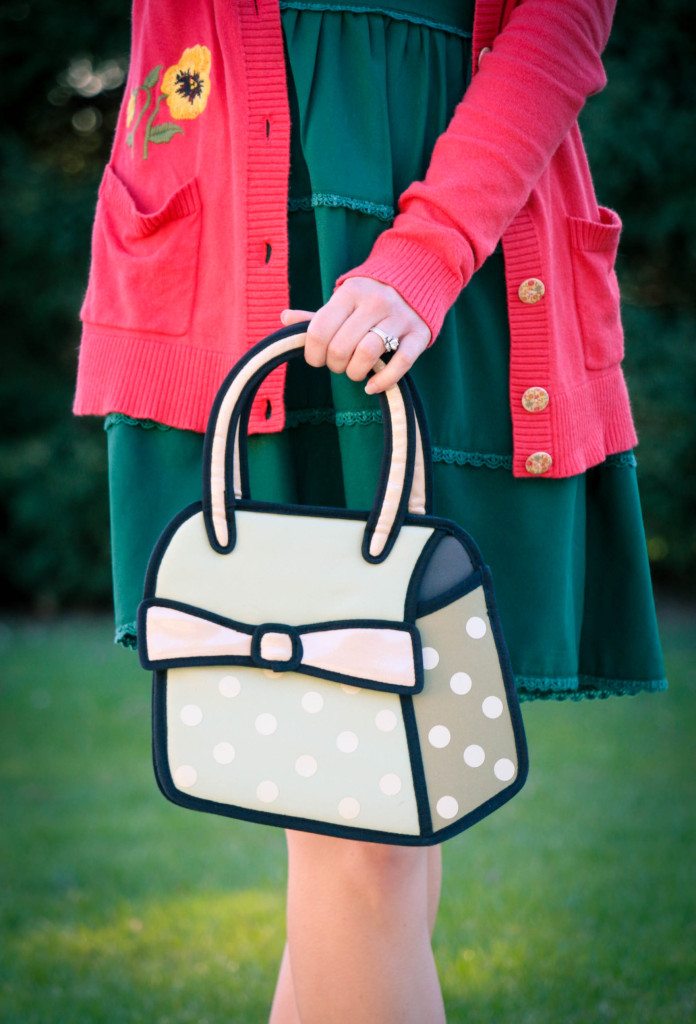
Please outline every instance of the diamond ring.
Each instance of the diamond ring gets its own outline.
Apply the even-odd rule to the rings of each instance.
[[[400,341],[398,336],[391,335],[385,332],[380,327],[374,327],[369,329],[368,333],[371,331],[379,335],[384,343],[385,350],[388,352],[394,352],[398,348]]]

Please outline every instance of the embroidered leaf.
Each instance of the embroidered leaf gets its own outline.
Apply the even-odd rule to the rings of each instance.
[[[143,84],[144,88],[153,88],[156,84],[158,80],[160,72],[163,66],[162,63],[153,68],[146,77]]]
[[[179,133],[183,134],[183,129],[172,122],[164,122],[154,125],[149,129],[148,136],[150,142],[155,143],[164,143],[169,142],[174,135]]]

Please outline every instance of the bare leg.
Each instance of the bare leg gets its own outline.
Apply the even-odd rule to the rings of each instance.
[[[441,846],[409,848],[343,840],[286,830],[289,855],[288,911],[288,941],[284,949],[269,1024],[342,1024],[346,1021],[384,1024],[413,1022],[436,1024],[446,1019],[430,941],[436,921],[441,889],[442,867]],[[297,964],[299,1001],[296,996],[290,963],[290,944]]]
[[[293,982],[290,966],[288,944],[286,940],[283,952],[268,1024],[301,1024],[296,1005]]]

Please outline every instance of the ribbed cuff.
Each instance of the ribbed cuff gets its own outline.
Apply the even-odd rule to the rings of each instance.
[[[446,313],[456,300],[463,287],[462,278],[443,263],[439,257],[418,243],[401,238],[387,230],[378,237],[367,260],[337,278],[334,291],[348,278],[359,276],[370,277],[394,288],[414,311],[425,321],[431,332],[428,348],[433,344],[441,329]]]

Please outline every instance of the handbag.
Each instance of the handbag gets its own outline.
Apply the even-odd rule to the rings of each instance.
[[[150,557],[138,619],[138,647],[141,666],[152,671],[152,755],[157,786],[170,801],[187,808],[285,828],[406,846],[432,845],[456,835],[509,800],[524,784],[528,768],[527,748],[518,699],[495,600],[491,573],[472,537],[456,522],[432,514],[432,468],[426,416],[414,383],[408,374],[379,397],[385,438],[373,508],[360,510],[256,501],[250,495],[246,440],[251,403],[262,379],[283,361],[302,356],[308,321],[277,330],[256,344],[237,362],[217,392],[203,443],[203,499],[182,509],[164,529]]]

